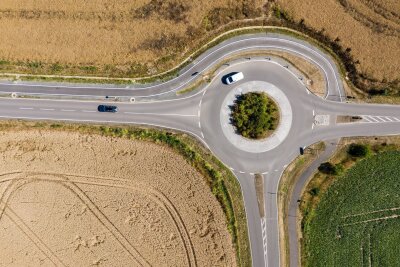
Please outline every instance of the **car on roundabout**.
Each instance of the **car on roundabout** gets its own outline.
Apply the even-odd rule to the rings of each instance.
[[[118,112],[118,108],[117,106],[109,105],[99,105],[97,109],[98,109],[99,112],[107,112],[114,113]]]
[[[233,72],[228,74],[224,76],[223,75],[222,82],[228,85],[233,84],[243,79],[244,77],[243,73],[241,72]]]

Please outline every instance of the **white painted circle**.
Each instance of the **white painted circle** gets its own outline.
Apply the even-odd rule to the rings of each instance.
[[[135,98],[133,97],[131,97],[130,100],[131,103],[135,102]]]
[[[291,127],[293,117],[290,102],[284,93],[274,85],[270,83],[262,81],[251,81],[240,85],[230,91],[223,101],[220,114],[220,121],[223,132],[226,138],[237,148],[244,151],[252,153],[259,153],[271,150],[278,146],[288,135]],[[275,101],[279,108],[280,114],[280,121],[278,126],[274,133],[272,133],[268,138],[257,140],[250,140],[236,133],[234,127],[230,122],[230,117],[231,111],[229,106],[233,105],[236,95],[248,92],[264,92]]]
[[[17,98],[18,97],[17,92],[16,94],[15,92],[11,94],[12,99],[13,98]]]

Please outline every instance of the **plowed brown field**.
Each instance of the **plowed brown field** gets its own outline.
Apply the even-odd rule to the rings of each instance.
[[[13,132],[0,132],[0,266],[197,266],[236,266],[235,254],[222,209],[201,175],[180,156],[165,147],[150,143],[144,142],[58,131],[25,130]]]

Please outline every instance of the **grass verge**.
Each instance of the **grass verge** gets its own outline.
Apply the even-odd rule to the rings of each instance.
[[[228,230],[231,234],[233,243],[236,253],[236,258],[239,266],[251,266],[251,258],[246,215],[240,185],[232,172],[228,169],[207,149],[196,140],[190,136],[183,133],[158,129],[132,126],[107,126],[43,122],[9,121],[0,122],[0,131],[12,130],[13,131],[24,130],[32,128],[43,130],[64,131],[70,131],[88,134],[92,134],[152,142],[169,147],[181,155],[194,167],[203,175],[212,192],[219,202],[226,216]]]
[[[340,147],[330,161],[332,166],[340,166],[345,171],[328,174],[321,171],[315,174],[306,187],[300,203],[300,209],[302,216],[301,226],[303,234],[301,241],[302,266],[311,266],[356,265],[390,266],[386,260],[390,259],[397,251],[394,247],[387,245],[393,242],[383,232],[392,230],[400,226],[394,217],[400,215],[391,209],[400,206],[398,191],[400,184],[398,179],[400,154],[400,136],[393,137],[359,138],[346,138],[341,141]],[[349,149],[354,142],[368,148],[368,153],[363,157],[351,155],[351,149]],[[381,252],[385,247],[386,253]]]
[[[325,144],[322,142],[310,145],[303,156],[299,156],[287,166],[281,177],[278,188],[278,223],[280,228],[279,231],[280,246],[281,258],[281,262],[282,266],[289,266],[289,249],[288,226],[288,217],[289,203],[294,187],[297,182],[299,177],[303,173],[325,148]]]

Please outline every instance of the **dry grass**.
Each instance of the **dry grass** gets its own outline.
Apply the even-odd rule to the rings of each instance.
[[[333,39],[339,38],[342,46],[352,48],[351,52],[360,64],[357,65],[358,71],[364,74],[368,77],[372,77],[382,81],[399,79],[400,65],[400,61],[395,59],[400,58],[400,5],[398,1],[394,0],[387,1],[379,0],[368,1],[366,0],[357,1],[353,0],[328,0],[324,1],[312,0],[305,1],[287,0],[278,0],[279,4],[297,21],[304,19],[304,23],[318,30],[322,30]]]
[[[64,1],[60,0],[44,1],[3,0],[0,4],[1,37],[0,48],[1,69],[33,72],[83,74],[97,73],[115,75],[143,76],[171,68],[185,53],[199,42],[202,35],[230,21],[261,16],[263,0],[251,0],[231,1],[227,0],[205,1],[169,0],[109,1],[105,0],[85,1]]]

